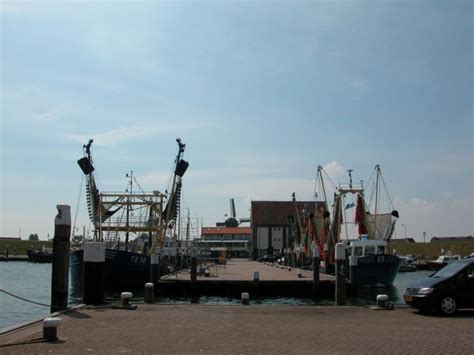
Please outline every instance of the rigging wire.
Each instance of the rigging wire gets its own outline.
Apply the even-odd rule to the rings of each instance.
[[[79,210],[80,200],[81,202],[82,189],[84,182],[84,176],[85,176],[82,172],[81,175],[81,182],[80,184],[78,197],[77,201],[75,214],[73,226],[73,234],[75,233],[76,229],[77,221]]]

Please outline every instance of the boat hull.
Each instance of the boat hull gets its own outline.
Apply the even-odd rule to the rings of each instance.
[[[27,250],[27,254],[29,262],[40,263],[52,263],[53,256],[52,252],[37,250]]]
[[[370,286],[368,287],[388,286],[392,286],[399,269],[401,259],[396,256],[387,254],[380,254],[378,255],[369,255],[358,257],[358,260],[356,272],[356,286],[361,287]]]
[[[106,249],[104,274],[104,289],[107,291],[126,291],[130,290],[143,289],[145,284],[150,281],[150,257],[146,255],[126,251],[122,250]],[[70,253],[70,277],[72,290],[77,293],[82,293],[82,283],[84,264],[83,258],[84,253],[81,248]]]

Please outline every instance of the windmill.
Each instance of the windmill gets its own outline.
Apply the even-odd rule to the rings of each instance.
[[[250,222],[250,218],[237,218],[236,216],[236,212],[235,207],[234,198],[230,198],[230,217],[228,218],[223,222],[218,222],[217,221],[216,226],[221,227],[237,227],[242,223]]]

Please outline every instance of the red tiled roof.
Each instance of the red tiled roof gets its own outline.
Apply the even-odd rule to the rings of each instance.
[[[293,216],[295,222],[296,220],[295,213],[295,209],[293,201],[251,201],[251,212],[252,226],[266,225],[267,226],[284,226],[288,225],[288,217]],[[299,213],[304,209],[309,213],[315,210],[316,207],[322,207],[324,203],[313,201],[298,201],[296,202]]]
[[[202,227],[202,235],[217,234],[246,234],[250,235],[252,232],[252,228],[250,227]]]

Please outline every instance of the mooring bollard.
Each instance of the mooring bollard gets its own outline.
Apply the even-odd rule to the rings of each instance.
[[[147,283],[145,284],[144,295],[144,301],[148,303],[154,303],[154,284],[152,283]]]
[[[382,295],[377,295],[376,299],[376,303],[377,307],[382,308],[386,308],[387,306],[387,302],[389,298],[388,295],[384,294],[380,294]]]
[[[62,322],[61,318],[55,317],[48,317],[43,320],[43,339],[49,342],[50,341],[56,341],[58,340],[57,333],[57,327],[59,327],[60,326]]]
[[[102,304],[104,299],[104,282],[105,260],[105,243],[101,242],[88,242],[84,244],[84,251],[83,288],[83,303],[88,304]]]
[[[71,216],[69,205],[57,205],[58,214],[55,218],[55,224],[53,244],[52,276],[51,281],[51,314],[62,309],[66,309],[68,305],[69,258],[70,246]]]
[[[245,292],[244,291],[241,295],[241,304],[245,305],[249,305],[249,293]]]
[[[314,247],[313,252],[313,258],[312,262],[313,272],[313,296],[316,297],[318,290],[319,292],[320,280],[320,270],[319,272],[320,264],[320,253],[318,249]]]
[[[297,271],[297,275],[299,279],[300,278],[302,277],[302,272],[299,268]]]
[[[346,305],[346,294],[345,275],[343,269],[344,262],[346,257],[346,252],[344,243],[337,243],[335,248],[336,270],[335,274],[336,278],[335,305]]]
[[[121,295],[121,303],[122,307],[129,307],[131,306],[130,301],[133,296],[134,295],[130,292],[122,292]]]

